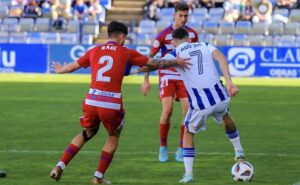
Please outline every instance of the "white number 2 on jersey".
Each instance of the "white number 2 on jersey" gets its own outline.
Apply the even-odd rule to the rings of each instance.
[[[107,62],[105,66],[99,69],[97,73],[97,77],[96,81],[106,82],[110,82],[111,78],[107,76],[103,76],[103,72],[104,73],[112,68],[113,64],[113,58],[110,56],[102,56],[99,60],[99,64],[104,64],[105,60]]]

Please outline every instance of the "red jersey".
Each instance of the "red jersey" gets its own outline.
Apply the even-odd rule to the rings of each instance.
[[[162,57],[166,54],[174,49],[174,47],[172,43],[172,39],[173,25],[171,25],[165,29],[161,32],[159,33],[155,39],[151,48],[151,52],[154,54],[158,53],[160,49],[161,51],[161,57]],[[170,75],[170,77],[173,76],[173,78],[168,78],[171,79],[180,79],[180,75],[176,70],[175,68],[167,68],[169,69],[165,69],[159,70],[159,76]],[[188,31],[191,42],[197,42],[198,40],[198,35],[196,31],[191,28],[187,26],[183,27]]]
[[[80,66],[85,68],[90,67],[91,69],[91,82],[90,89],[86,97],[85,102],[88,105],[99,107],[119,110],[121,109],[122,99],[121,88],[124,75],[126,69],[126,65],[134,65],[142,67],[148,62],[149,58],[144,56],[138,52],[134,50],[124,47],[113,41],[110,41],[105,44],[95,47],[87,52],[77,61]]]

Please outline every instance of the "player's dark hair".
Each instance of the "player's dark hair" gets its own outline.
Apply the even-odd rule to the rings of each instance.
[[[189,36],[189,33],[188,32],[185,28],[181,27],[176,29],[172,32],[172,35],[173,39],[181,39],[179,40],[186,38],[190,37]]]
[[[127,35],[128,33],[128,29],[127,25],[124,24],[124,23],[116,21],[111,21],[108,25],[108,27],[107,32],[109,37],[113,37],[113,36],[118,34],[123,33]]]
[[[188,11],[189,9],[189,5],[185,2],[182,1],[178,2],[175,6],[175,12],[182,11]]]

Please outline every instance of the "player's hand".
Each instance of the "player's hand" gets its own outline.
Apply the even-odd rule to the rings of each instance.
[[[51,64],[51,71],[53,71],[57,73],[61,73],[62,71],[63,65],[62,65],[58,62],[53,61]]]
[[[189,69],[189,66],[193,64],[189,62],[190,60],[190,58],[178,58],[176,59],[177,61],[177,65],[184,70],[187,69]]]
[[[227,86],[227,90],[230,96],[236,96],[238,94],[239,90],[233,83],[228,83]]]
[[[143,84],[141,86],[141,91],[145,97],[147,94],[148,94],[151,88],[150,82],[146,80],[145,80]]]

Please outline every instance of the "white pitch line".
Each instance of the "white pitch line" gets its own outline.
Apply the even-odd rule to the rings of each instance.
[[[9,150],[0,150],[0,153],[20,153],[39,154],[61,154],[64,150],[59,151],[51,150],[50,151],[46,150],[20,150],[13,149]],[[246,153],[247,156],[263,156],[282,157],[300,157],[300,154],[295,154],[275,153]],[[134,152],[125,152],[121,151],[116,153],[119,153],[117,154],[130,155],[145,155],[149,154],[153,155],[157,155],[157,152],[155,151]],[[198,155],[233,155],[233,153],[229,152],[197,152]],[[90,154],[99,154],[100,150],[98,151],[89,151],[83,150],[79,153]]]
[[[300,185],[300,181],[297,182],[292,185]]]

